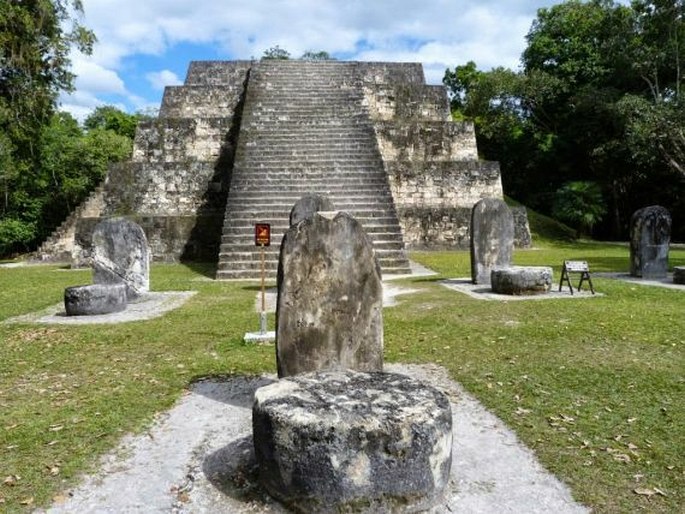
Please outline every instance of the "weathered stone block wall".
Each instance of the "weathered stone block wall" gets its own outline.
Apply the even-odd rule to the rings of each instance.
[[[184,84],[187,86],[194,85],[212,85],[243,84],[254,61],[191,61],[188,70]]]
[[[486,161],[390,161],[385,163],[391,190],[397,207],[462,207],[469,208],[482,198],[502,198],[502,192],[498,162]]]
[[[212,235],[221,230],[223,220],[222,214],[214,216],[147,216],[131,215],[126,217],[141,226],[145,233],[153,260],[159,262],[176,262],[182,259],[201,261],[211,261],[215,259],[218,251],[218,243]],[[75,261],[83,264],[90,255],[90,250],[92,246],[92,235],[95,227],[104,218],[80,218],[76,225],[75,241],[78,248],[78,255],[74,256]],[[196,228],[202,226],[202,231]]]
[[[232,152],[233,150],[227,137],[233,123],[233,117],[229,116],[222,118],[160,118],[141,123],[136,133],[132,159],[136,162],[172,162],[184,160],[209,160],[218,159],[222,152]]]
[[[523,206],[509,206],[514,219],[514,233],[515,231],[514,242],[515,246],[521,248],[529,248],[532,244],[532,236],[530,230],[527,214],[527,209]]]
[[[221,212],[220,198],[223,188],[216,171],[214,162],[189,160],[185,162],[133,163],[120,163],[111,168],[105,183],[107,202],[104,216],[138,214],[143,215],[182,216],[195,215],[200,208],[207,209],[207,203],[213,196],[217,196],[216,210]]]
[[[224,117],[233,112],[240,99],[244,89],[244,83],[235,84],[176,86],[170,86],[165,88],[159,115],[165,118],[201,118]]]
[[[402,227],[406,248],[416,250],[447,249],[469,250],[471,207],[443,207],[399,206],[397,210],[399,220]],[[521,207],[510,207],[514,218],[514,246],[520,248],[527,248],[533,245],[525,207]]]
[[[395,63],[373,62],[357,62],[353,64],[357,69],[363,82],[367,84],[425,84],[425,77],[423,71],[422,63]]]
[[[397,118],[408,120],[434,120],[450,121],[449,101],[444,87],[440,86],[429,86],[422,84],[365,84],[363,88],[365,101],[372,119],[379,121],[388,121]]]
[[[403,123],[396,121],[382,121],[374,123],[381,155],[385,161],[402,160],[433,161],[439,160],[450,161],[457,161],[478,160],[473,124],[468,123],[458,123],[439,121],[425,121],[421,122],[407,121]]]
[[[414,250],[437,249],[468,249],[469,245],[470,208],[464,207],[446,207],[400,206],[397,211],[406,247]]]

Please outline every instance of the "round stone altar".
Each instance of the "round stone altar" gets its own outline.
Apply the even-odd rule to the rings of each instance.
[[[452,415],[449,401],[443,393],[412,378],[399,374],[348,370],[308,373],[289,377],[256,390],[253,408],[253,438],[261,483],[271,495],[296,512],[307,513],[313,512],[406,513],[424,510],[438,503],[449,478],[452,450]]]
[[[551,267],[517,266],[497,268],[491,271],[491,288],[494,293],[512,295],[528,295],[543,294],[550,291],[552,283],[553,271]]]
[[[121,311],[125,309],[127,305],[127,300],[126,285],[122,283],[120,284],[95,284],[69,287],[65,289],[64,298],[65,308],[67,316],[90,315],[106,314]]]

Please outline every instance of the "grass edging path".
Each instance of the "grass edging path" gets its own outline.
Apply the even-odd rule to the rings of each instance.
[[[416,253],[411,257],[441,274],[402,281],[421,292],[399,297],[399,305],[384,310],[386,360],[402,362],[436,362],[447,368],[453,377],[510,426],[551,471],[571,486],[576,499],[600,512],[678,512],[684,503],[685,371],[685,292],[637,286],[610,279],[592,279],[604,298],[526,302],[481,302],[439,286],[436,280],[469,275],[468,252]],[[242,335],[258,325],[254,307],[256,283],[202,280],[207,270],[176,265],[154,265],[152,272],[152,290],[198,290],[185,306],[158,319],[110,326],[0,325],[0,510],[20,512],[61,500],[59,496],[82,473],[96,465],[98,456],[114,447],[123,433],[144,431],[156,414],[170,407],[192,380],[209,375],[275,372],[274,347],[243,344]],[[66,286],[90,282],[90,272],[41,267],[0,268],[0,320],[58,303]],[[626,271],[628,259],[625,246],[574,243],[516,252],[517,264],[554,265],[557,280],[562,259],[588,259],[592,271]],[[685,250],[671,251],[671,265],[685,265]]]

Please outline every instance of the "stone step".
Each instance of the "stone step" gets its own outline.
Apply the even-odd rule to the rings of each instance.
[[[243,199],[235,198],[231,199],[230,209],[235,211],[244,209],[259,210],[270,209],[268,210],[289,211],[301,196],[291,200],[274,197],[273,198],[253,199]],[[341,198],[336,202],[332,202],[336,210],[352,211],[361,211],[379,208],[385,209],[395,207],[392,198],[370,199],[366,202],[354,201]]]
[[[350,143],[348,142],[336,142],[333,140],[325,142],[312,142],[308,140],[304,140],[294,139],[289,141],[285,140],[275,141],[281,144],[264,144],[260,139],[248,146],[240,147],[243,152],[249,151],[258,153],[260,155],[283,155],[312,154],[349,154],[372,153],[378,156],[378,146],[373,142],[369,142],[368,138],[364,138],[364,142],[360,141]]]
[[[294,141],[298,138],[305,138],[311,140],[321,140],[326,141],[337,136],[344,135],[348,138],[352,139],[361,138],[366,138],[369,143],[373,141],[372,136],[375,137],[373,133],[373,127],[369,124],[357,124],[344,120],[338,120],[336,125],[327,125],[321,124],[314,126],[303,124],[290,124],[282,123],[277,126],[273,124],[262,123],[254,124],[246,124],[242,126],[241,131],[246,137],[245,141],[249,141],[254,138],[261,138],[265,137],[274,138],[279,136],[292,138]],[[337,140],[342,142],[342,138]]]
[[[261,277],[261,265],[254,266],[252,261],[236,262],[230,263],[230,266],[223,267],[219,267],[215,276],[216,280],[259,280]],[[378,259],[383,276],[390,275],[407,274],[411,274],[411,269],[408,264],[403,264],[401,260],[388,260]],[[270,265],[265,270],[265,278],[271,280],[275,280],[277,275],[277,263],[276,266]]]
[[[248,207],[237,208],[230,206],[226,212],[226,216],[242,216],[236,219],[252,219],[256,220],[267,219],[278,219],[280,216],[286,219],[289,217],[290,209],[275,210],[268,208],[263,209]],[[388,207],[385,208],[379,207],[364,210],[360,209],[348,209],[345,211],[358,219],[368,219],[391,218],[395,211]]]
[[[261,250],[253,243],[239,243],[226,243],[221,245],[221,250],[218,258],[225,262],[259,260],[261,259]],[[277,261],[279,257],[280,246],[283,236],[276,237],[272,234],[272,242],[271,246],[265,248],[265,259]],[[394,242],[384,242],[372,241],[372,246],[377,253],[381,253],[385,251],[400,251],[403,247],[402,243]]]
[[[314,178],[319,177],[334,180],[339,177],[343,181],[347,179],[362,178],[386,178],[379,172],[380,162],[347,162],[341,159],[300,161],[301,160],[284,160],[279,163],[275,160],[262,162],[252,161],[242,164],[240,168],[234,170],[235,178],[261,178],[265,180],[272,180],[300,174],[302,178]]]
[[[219,261],[218,270],[245,269],[256,270],[260,270],[262,266],[261,259],[261,252],[259,250],[252,252],[241,252],[235,253],[219,254]],[[402,267],[402,260],[407,260],[403,257],[398,255],[402,252],[396,251],[386,251],[388,252],[373,250],[380,265],[386,264],[391,267],[398,268]],[[278,266],[278,252],[265,250],[264,268],[268,270],[276,270]]]
[[[241,245],[254,246],[254,225],[244,227],[236,227],[224,228],[224,232],[221,238],[221,245]],[[365,226],[366,234],[377,244],[395,242],[401,244],[403,241],[401,231],[393,232],[374,231]],[[288,227],[284,226],[275,227],[271,226],[272,239],[279,241],[283,236]]]
[[[249,150],[267,154],[272,153],[274,154],[286,152],[315,152],[322,151],[326,152],[343,150],[350,151],[362,151],[369,150],[378,151],[378,147],[375,141],[370,142],[368,137],[361,137],[354,140],[349,139],[345,140],[341,140],[334,138],[324,141],[319,138],[312,140],[295,139],[284,137],[276,137],[270,138],[263,137],[259,138],[254,138],[241,149],[244,151]]]
[[[335,184],[326,184],[319,188],[313,187],[307,184],[294,184],[292,188],[284,187],[283,183],[264,185],[260,187],[240,188],[236,187],[231,189],[229,197],[239,202],[267,202],[293,203],[308,193],[324,195],[334,202],[365,203],[379,201],[390,203],[393,199],[385,182],[377,187],[355,188],[349,188],[339,184],[334,188]]]
[[[394,270],[409,270],[390,189],[378,148],[372,122],[362,101],[361,77],[358,66],[325,66],[261,62],[254,66],[250,77],[241,129],[236,147],[235,162],[227,204],[217,278],[255,278],[261,265],[254,243],[254,226],[256,222],[271,223],[273,246],[268,250],[270,272],[275,273],[278,245],[288,227],[288,217],[293,205],[304,193],[319,192],[330,197],[337,209],[349,212],[360,222],[375,244],[381,266]]]
[[[375,192],[383,196],[389,196],[390,194],[387,190],[387,184],[385,183],[374,187],[363,187],[351,188],[345,185],[340,185],[324,184],[317,187],[312,184],[293,184],[286,188],[279,184],[272,184],[268,185],[260,184],[249,185],[244,187],[232,187],[229,198],[259,198],[269,196],[276,194],[283,194],[284,197],[293,198],[293,203],[307,193],[316,193],[335,198],[340,198],[347,195],[369,195],[373,196]]]
[[[276,173],[265,171],[244,172],[236,178],[234,185],[239,186],[249,185],[258,186],[276,185],[286,189],[292,185],[300,184],[311,189],[323,186],[343,186],[352,187],[361,185],[368,186],[388,186],[387,178],[383,176],[375,176],[364,171],[358,172],[343,172],[334,168],[323,170],[307,170],[300,168],[292,168],[289,173]],[[306,183],[302,184],[305,179]]]
[[[254,227],[256,223],[269,223],[272,228],[272,233],[282,235],[289,227],[288,223],[289,217],[284,215],[276,217],[257,216],[248,218],[239,218],[232,221],[227,221],[222,228],[222,235],[244,239],[246,236],[250,236],[249,241],[254,234]],[[387,233],[396,229],[392,225],[393,216],[384,216],[356,217],[354,212],[346,212],[359,220],[360,223],[367,233],[372,236],[377,233]]]

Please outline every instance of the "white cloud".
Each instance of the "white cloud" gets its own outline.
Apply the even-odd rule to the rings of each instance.
[[[163,70],[158,72],[151,72],[146,74],[146,78],[153,88],[157,90],[163,91],[164,87],[167,86],[179,85],[184,82],[173,72],[169,70]]]
[[[80,54],[76,54],[72,59],[72,70],[77,75],[76,82],[77,89],[99,94],[103,93],[122,94],[126,92],[124,82],[114,70],[106,68]]]
[[[499,66],[516,67],[525,45],[524,37],[529,29],[538,8],[555,4],[558,0],[540,0],[534,4],[528,0],[403,0],[384,2],[366,0],[250,0],[230,0],[219,2],[214,0],[84,0],[85,25],[95,31],[98,39],[92,57],[74,60],[78,91],[97,96],[104,93],[124,95],[131,106],[142,108],[151,102],[151,93],[135,90],[127,59],[136,55],[162,55],[177,43],[192,43],[200,48],[205,44],[213,58],[238,59],[260,58],[266,48],[278,45],[297,57],[309,49],[347,56],[352,60],[389,60],[423,62],[429,83],[440,83],[445,69],[473,60],[483,69]],[[174,72],[145,70],[147,80],[158,91],[162,86],[180,83]],[[189,59],[204,59],[205,55],[199,54]]]

